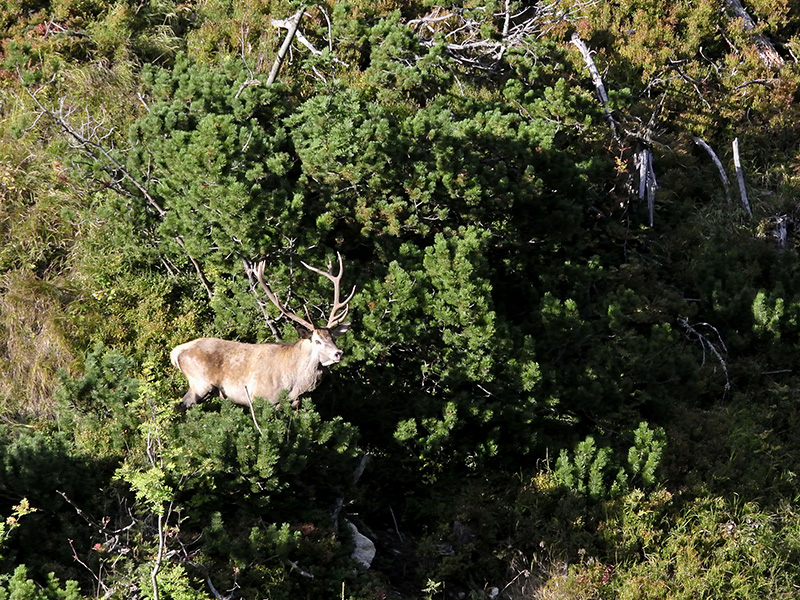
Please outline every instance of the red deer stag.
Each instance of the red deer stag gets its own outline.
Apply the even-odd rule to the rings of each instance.
[[[307,320],[285,309],[264,279],[264,260],[256,267],[256,278],[271,302],[287,317],[302,326],[301,339],[293,343],[250,344],[214,338],[201,338],[176,346],[170,354],[171,363],[185,375],[190,388],[183,397],[182,406],[187,408],[215,392],[239,405],[250,406],[254,398],[261,397],[277,405],[283,390],[287,390],[293,408],[299,409],[301,395],[316,388],[325,367],[339,362],[343,353],[333,341],[349,328],[350,323],[342,323],[349,310],[349,303],[356,290],[355,286],[345,301],[340,301],[340,282],[343,271],[342,255],[338,253],[339,273],[333,276],[330,262],[327,272],[302,263],[304,267],[331,280],[334,286],[333,305],[326,327],[315,327],[306,309]]]

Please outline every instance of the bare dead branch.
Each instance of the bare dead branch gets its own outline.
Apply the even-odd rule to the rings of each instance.
[[[695,143],[705,150],[709,155],[716,167],[725,190],[726,198],[729,204],[732,202],[730,191],[730,183],[725,169],[716,153],[714,151],[702,138],[695,136],[693,139]]]
[[[68,120],[61,115],[45,107],[34,93],[24,87],[26,92],[36,104],[42,113],[46,115],[55,123],[71,138],[79,145],[74,146],[89,153],[94,159],[98,161],[97,151],[107,160],[129,181],[139,190],[151,206],[161,218],[167,213],[150,194],[147,190],[119,161],[115,159],[105,147],[98,142],[85,136],[77,129],[70,124]],[[97,123],[94,133],[101,126]],[[63,99],[61,111],[63,113]]]
[[[582,56],[593,81],[598,98],[603,108],[606,119],[611,129],[614,139],[619,142],[620,140],[616,122],[607,105],[608,98],[602,78],[592,57],[589,48],[576,32],[572,32],[571,43],[577,47]]]
[[[156,559],[154,561],[153,568],[151,572],[151,583],[153,591],[153,600],[159,600],[159,589],[157,577],[161,567],[164,555],[165,537],[163,526],[164,515],[159,512],[157,516],[158,526],[158,546]]]
[[[511,17],[510,4],[511,0],[505,0],[505,10],[503,31],[502,34],[504,39],[509,37],[509,33]]]
[[[741,163],[739,151],[739,143],[738,138],[735,138],[732,144],[734,162],[742,204],[749,216],[752,216],[752,213],[746,190],[743,169]]]
[[[326,21],[328,29],[328,43],[329,50],[332,54],[334,49],[333,45],[333,41],[332,24],[330,17],[325,9],[323,5],[317,5],[317,7],[323,15]]]
[[[648,204],[649,222],[651,228],[654,224],[655,202],[655,192],[658,187],[653,166],[653,157],[652,152],[649,147],[643,147],[634,154],[634,163],[637,167],[639,178],[639,183],[638,196],[640,200],[646,200]]]
[[[352,481],[354,484],[357,483],[371,461],[374,457],[368,452],[362,456],[360,461],[353,473]]]
[[[234,583],[234,588],[230,590],[228,595],[224,596],[221,595],[214,585],[209,574],[206,577],[206,582],[213,596],[218,600],[230,600],[239,596],[237,596],[236,592],[239,587],[238,583]]]
[[[790,216],[785,214],[776,214],[765,219],[762,223],[762,227],[760,227],[758,236],[764,238],[769,234],[775,239],[780,249],[785,249],[789,240],[789,226],[792,221]]]
[[[738,85],[733,88],[733,90],[737,90],[753,85],[761,85],[769,88],[773,87],[772,83],[773,84],[779,81],[777,78],[768,78],[762,79],[751,80]]]
[[[133,521],[127,526],[117,529],[110,529],[94,520],[84,511],[68,497],[66,493],[59,490],[55,491],[75,510],[77,514],[87,522],[91,527],[107,536],[117,536],[129,530],[135,525],[135,521]]]
[[[289,19],[290,23],[286,36],[279,50],[268,77],[266,85],[270,85],[274,83],[280,70],[282,64],[294,38],[305,10],[305,6],[301,6],[299,10]]]
[[[400,542],[403,543],[405,542],[403,534],[400,532],[398,522],[394,512],[390,504],[389,509],[390,513],[397,536]]]
[[[702,365],[704,365],[706,360],[706,350],[710,351],[718,361],[725,375],[725,384],[724,389],[726,393],[730,390],[731,384],[727,364],[722,354],[727,352],[727,348],[717,328],[705,322],[690,324],[687,318],[680,316],[677,320],[688,339],[699,342],[702,350]],[[711,330],[715,339],[711,339],[707,334],[702,332],[700,329]]]
[[[175,241],[184,251],[192,264],[210,300],[212,300],[214,295],[210,284],[205,276],[203,271],[198,262],[186,250],[184,241],[182,237],[176,235]]]
[[[293,19],[272,19],[271,23],[274,27],[286,29],[288,33],[295,27],[295,32],[294,37],[303,45],[310,50],[312,54],[317,55],[322,54],[322,51],[318,50],[304,35],[297,26]]]
[[[299,567],[297,563],[291,560],[287,560],[290,566],[302,576],[307,578],[314,579],[315,576],[313,574],[306,571]]]
[[[421,46],[430,48],[444,40],[444,46],[453,61],[457,64],[473,69],[484,71],[493,71],[499,69],[503,57],[510,47],[524,47],[541,33],[545,22],[544,15],[560,2],[523,7],[518,13],[512,13],[510,0],[506,0],[504,11],[496,14],[490,13],[484,9],[478,8],[471,11],[450,10],[437,6],[426,16],[408,21],[408,25],[418,34]],[[500,40],[485,38],[484,25],[495,27],[496,19],[502,19]],[[479,15],[483,9],[483,16]]]
[[[243,82],[235,95],[235,99],[239,97],[246,87],[251,86],[258,85],[261,83],[255,76],[246,59],[246,50],[249,50],[249,46],[246,42],[247,36],[249,35],[250,29],[249,25],[245,26],[244,20],[240,26],[240,31],[239,35],[240,39],[240,51],[242,62],[248,70],[249,77]]]
[[[275,324],[275,320],[270,316],[266,308],[268,303],[263,301],[260,295],[256,293],[256,289],[259,285],[256,273],[256,269],[252,263],[246,259],[242,259],[244,271],[248,277],[250,285],[250,291],[254,296],[270,331],[273,337],[276,341],[280,341],[281,337]]]
[[[249,407],[254,424],[260,435],[263,437],[263,431],[259,425],[255,413],[252,398],[247,385],[245,385],[244,388],[247,398]]]
[[[98,596],[101,587],[105,594],[109,594],[109,587],[105,584],[101,575],[102,569],[102,565],[100,566],[100,570],[96,574],[86,562],[80,559],[76,550],[72,539],[69,539],[68,541],[72,554],[73,561],[74,560],[88,571],[96,582],[97,586]]]
[[[310,51],[312,55],[319,56],[323,54],[323,51],[318,49],[311,41],[306,38],[299,26],[299,21],[296,13],[293,17],[286,19],[272,19],[271,23],[274,27],[287,30],[287,35],[284,41],[284,46],[288,49],[291,45],[291,40],[296,38],[299,43]],[[340,60],[333,55],[334,48],[333,43],[332,22],[328,13],[323,5],[317,3],[316,7],[323,16],[327,24],[328,33],[327,40],[327,45],[330,55],[330,59],[332,63],[341,64],[347,66],[347,63]],[[318,79],[325,81],[326,77],[315,65],[311,65],[311,70]]]

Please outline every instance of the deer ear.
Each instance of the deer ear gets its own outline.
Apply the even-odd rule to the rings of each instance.
[[[349,328],[351,324],[348,322],[342,323],[335,327],[329,330],[332,336],[335,338],[345,333]]]
[[[296,330],[300,339],[310,339],[312,335],[313,332],[308,329],[304,327],[295,327]]]

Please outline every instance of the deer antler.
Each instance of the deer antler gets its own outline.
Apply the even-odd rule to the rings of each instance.
[[[297,315],[286,310],[281,304],[278,299],[264,279],[264,273],[266,261],[260,261],[257,266],[255,272],[257,280],[264,290],[267,296],[272,302],[281,312],[285,316],[313,332],[316,328],[311,322],[304,319]]]
[[[328,263],[328,271],[326,272],[311,266],[301,261],[301,264],[308,269],[331,280],[334,285],[334,295],[333,306],[326,327],[331,328],[341,323],[349,311],[349,303],[356,291],[356,286],[354,286],[350,294],[344,301],[340,301],[340,283],[343,272],[343,258],[337,250],[337,255],[339,263],[339,274],[333,275],[331,262]]]

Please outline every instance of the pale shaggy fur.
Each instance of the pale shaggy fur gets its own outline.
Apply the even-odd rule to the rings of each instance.
[[[346,331],[349,324],[343,324],[333,328],[315,328],[308,337],[289,344],[270,343],[264,344],[250,344],[214,338],[201,338],[176,346],[170,354],[171,363],[184,374],[189,384],[189,389],[183,397],[183,405],[188,408],[210,394],[217,393],[237,404],[248,406],[252,400],[262,397],[276,405],[283,390],[287,390],[292,406],[298,408],[301,395],[314,389],[318,384],[323,371],[322,367],[337,363],[341,359],[342,351],[335,345],[334,338]]]

